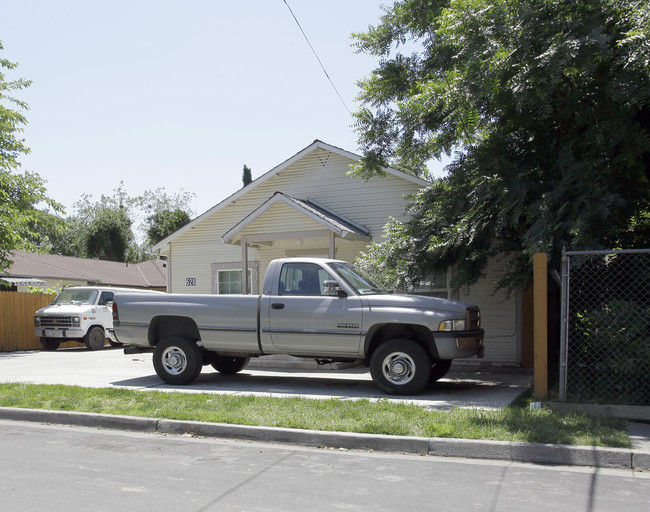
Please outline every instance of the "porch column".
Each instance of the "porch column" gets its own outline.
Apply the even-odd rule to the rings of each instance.
[[[334,259],[335,257],[335,233],[331,231],[329,233],[329,258]]]
[[[245,236],[242,236],[241,240],[242,258],[242,293],[246,295],[249,293],[247,280],[248,270],[247,240]]]

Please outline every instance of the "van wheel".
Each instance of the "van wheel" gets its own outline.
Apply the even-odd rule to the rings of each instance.
[[[42,337],[40,339],[40,343],[43,349],[49,351],[53,351],[58,349],[60,345],[60,341],[54,338],[50,338]]]
[[[209,354],[209,362],[215,370],[224,375],[232,375],[237,373],[244,369],[250,361],[249,357],[219,356],[220,355]]]
[[[203,354],[197,344],[192,340],[178,336],[171,336],[161,341],[156,347],[154,351],[153,358],[154,369],[159,377],[168,384],[181,385],[190,383],[196,379],[202,370],[203,362]]]
[[[88,331],[84,337],[84,342],[86,346],[89,350],[95,351],[103,349],[106,341],[106,337],[103,328],[98,326],[94,326]]]
[[[432,361],[425,349],[413,340],[407,339],[394,339],[384,343],[377,348],[371,357],[370,364],[370,370],[373,380],[378,387],[389,394],[409,395],[419,393],[428,382],[431,374]]]

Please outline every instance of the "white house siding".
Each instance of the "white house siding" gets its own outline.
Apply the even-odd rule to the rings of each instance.
[[[374,241],[383,235],[383,228],[390,215],[404,220],[405,202],[401,196],[416,193],[420,187],[417,183],[393,176],[385,178],[373,178],[367,182],[348,176],[351,159],[323,149],[317,149],[263,182],[253,186],[232,203],[221,206],[216,212],[173,240],[171,248],[170,290],[177,293],[212,293],[212,263],[241,261],[242,255],[240,246],[221,243],[220,237],[279,191],[296,198],[312,200],[368,228]],[[278,204],[247,228],[244,233],[295,231],[303,229],[324,229],[319,224],[285,205]],[[260,261],[259,274],[262,281],[268,262],[273,258],[286,256],[288,251],[328,248],[328,239],[306,239],[300,247],[295,241],[277,242],[271,247],[249,248],[248,259]],[[350,260],[356,257],[365,244],[336,238],[337,258]],[[186,286],[187,277],[195,278],[196,286]],[[282,217],[284,212],[290,213],[290,221]]]
[[[244,220],[277,192],[301,199],[314,201],[342,216],[369,229],[373,241],[380,241],[383,234],[383,228],[390,216],[404,221],[406,202],[402,196],[416,193],[422,185],[408,179],[390,175],[386,178],[373,178],[366,182],[348,175],[351,159],[337,153],[319,148],[278,171],[272,171],[219,205],[212,214],[206,213],[204,218],[172,239],[167,254],[170,258],[169,290],[176,293],[213,293],[213,264],[242,262],[241,246],[221,243],[221,237]],[[521,297],[516,295],[506,301],[504,296],[493,295],[493,284],[499,268],[495,262],[488,270],[488,276],[472,287],[469,294],[458,298],[480,305],[486,336],[486,357],[482,361],[498,364],[516,364],[520,362],[521,344]],[[274,241],[271,246],[249,246],[247,260],[257,262],[258,276],[257,290],[261,290],[267,266],[272,259],[294,255],[326,255],[329,243],[328,237]],[[325,229],[319,223],[283,203],[277,203],[245,228],[240,234],[293,232],[302,230]],[[336,258],[352,262],[366,246],[366,242],[335,238]],[[186,286],[186,278],[195,278],[196,286]]]
[[[521,360],[522,326],[522,300],[521,293],[514,293],[508,298],[504,292],[494,292],[494,284],[501,276],[503,271],[497,260],[492,260],[486,269],[486,276],[470,288],[469,293],[461,293],[460,299],[473,303],[479,306],[481,310],[481,320],[482,326],[485,330],[485,357],[482,362],[489,362],[497,364],[519,364]]]

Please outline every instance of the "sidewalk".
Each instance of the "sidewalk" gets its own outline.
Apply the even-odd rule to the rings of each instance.
[[[628,434],[635,450],[650,453],[650,423],[640,422],[628,422]]]

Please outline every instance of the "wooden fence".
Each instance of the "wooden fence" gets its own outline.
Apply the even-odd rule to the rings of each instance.
[[[37,350],[41,348],[40,340],[34,333],[33,315],[35,311],[51,303],[55,296],[35,293],[5,292],[0,292],[0,352],[23,350]],[[74,342],[66,342],[61,345],[63,347],[80,345]]]

